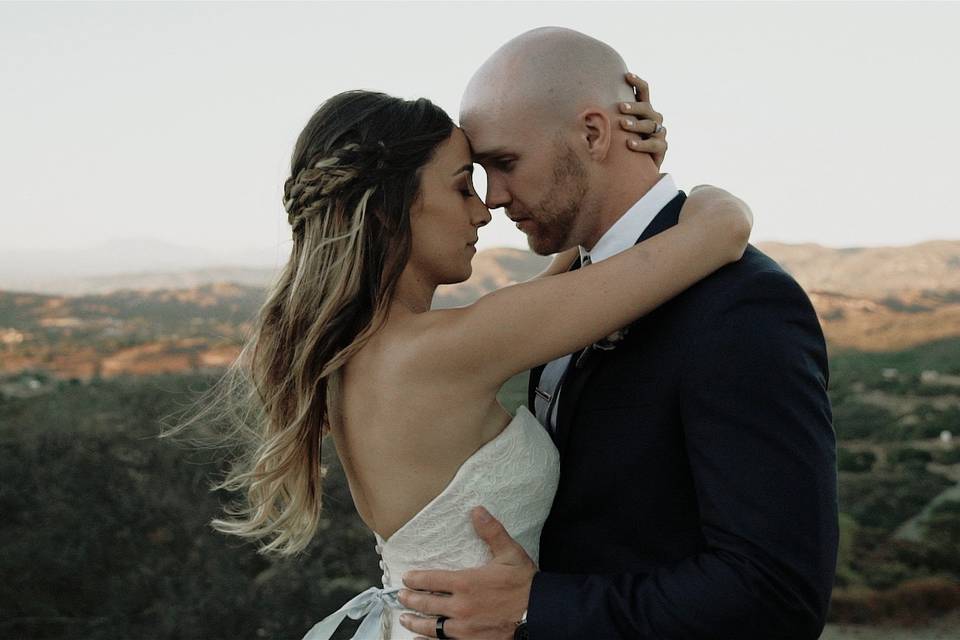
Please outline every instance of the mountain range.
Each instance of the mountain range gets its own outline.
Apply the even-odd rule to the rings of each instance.
[[[122,289],[150,290],[189,288],[217,282],[231,282],[255,287],[268,285],[277,272],[283,251],[254,248],[244,250],[220,251],[184,246],[148,238],[113,239],[97,246],[78,250],[0,251],[0,290],[67,295],[103,294]],[[809,291],[820,291],[875,298],[921,291],[960,291],[960,240],[941,240],[906,246],[858,248],[831,248],[815,244],[757,243],[758,247],[779,262]],[[442,288],[438,294],[467,302],[494,288],[527,278],[546,266],[550,259],[521,249],[499,248],[479,252],[474,259],[474,276],[466,283]]]
[[[0,374],[28,370],[48,370],[60,377],[88,377],[218,368],[235,356],[264,298],[264,290],[278,274],[276,268],[264,266],[203,266],[198,256],[189,252],[178,254],[196,261],[190,268],[138,272],[91,273],[94,257],[72,277],[61,276],[31,290],[18,286],[0,292]],[[960,335],[960,241],[937,241],[902,247],[834,249],[812,244],[759,243],[759,247],[784,266],[808,292],[832,350],[890,351]],[[492,290],[532,277],[551,261],[525,250],[502,248],[482,251],[474,257],[472,278],[460,284],[440,286],[433,303],[436,308],[466,305]]]
[[[834,249],[812,244],[760,243],[758,247],[780,263],[808,292],[832,348],[878,351],[897,350],[943,338],[960,336],[960,241],[935,241],[903,247]],[[475,257],[473,276],[464,283],[438,288],[434,307],[458,306],[469,303],[491,290],[528,278],[543,269],[550,260],[526,251],[510,249],[496,249],[482,252]]]
[[[229,281],[256,286],[264,284],[267,276],[278,262],[280,249],[272,250],[260,247],[229,250],[217,250],[167,242],[149,237],[110,238],[94,246],[72,249],[0,249],[0,290],[32,292],[62,295],[83,295],[108,292],[123,288],[140,289],[181,288],[201,285],[208,282]]]

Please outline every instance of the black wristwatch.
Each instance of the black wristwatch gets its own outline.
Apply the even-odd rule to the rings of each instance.
[[[521,619],[517,623],[516,629],[514,635],[514,640],[529,640],[529,636],[527,624],[527,611],[525,610]]]

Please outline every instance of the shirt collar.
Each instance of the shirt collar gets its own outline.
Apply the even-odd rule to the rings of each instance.
[[[584,247],[579,246],[581,261],[589,254],[593,264],[621,252],[633,246],[656,216],[677,194],[678,190],[670,174],[662,174],[658,182],[624,213],[603,235],[592,250],[588,252]]]

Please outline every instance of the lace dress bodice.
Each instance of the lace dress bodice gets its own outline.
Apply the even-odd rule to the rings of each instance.
[[[338,611],[316,624],[302,640],[327,640],[345,617],[365,618],[354,638],[366,640],[390,640],[411,639],[417,636],[398,623],[403,609],[396,598],[404,572],[416,569],[458,570],[483,565],[492,558],[489,548],[475,533],[470,517],[470,509],[481,504],[499,521],[534,561],[538,563],[540,534],[552,504],[559,476],[559,457],[551,438],[527,407],[521,405],[511,422],[494,438],[482,446],[463,463],[447,486],[421,510],[386,540],[375,533],[375,550],[381,556],[382,588],[373,587],[359,594]]]

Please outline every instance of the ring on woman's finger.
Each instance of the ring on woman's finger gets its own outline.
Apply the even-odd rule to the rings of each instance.
[[[450,638],[444,631],[444,625],[448,618],[448,617],[440,615],[437,619],[435,628],[437,636],[440,640],[444,640]]]
[[[655,127],[653,133],[653,135],[659,134],[664,128],[662,124],[658,122]]]

